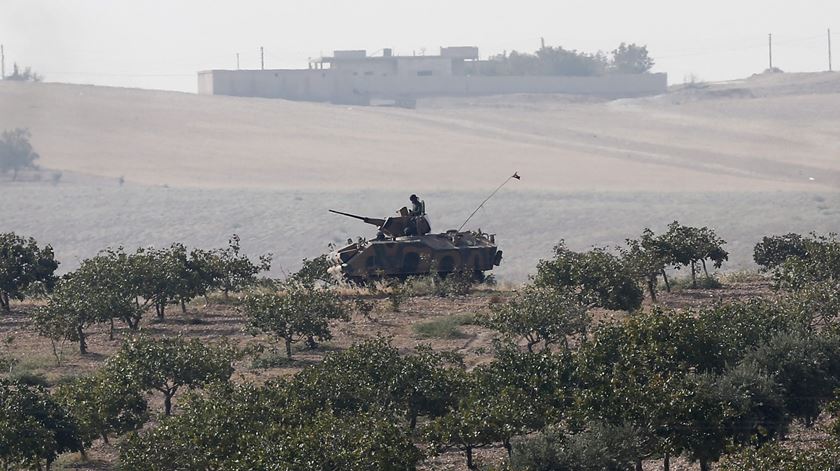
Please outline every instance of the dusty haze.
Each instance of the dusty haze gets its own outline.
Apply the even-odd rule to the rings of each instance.
[[[164,245],[176,240],[199,246],[220,246],[233,232],[240,234],[249,253],[273,252],[277,255],[276,276],[296,268],[301,258],[321,254],[329,243],[372,233],[372,227],[325,212],[329,207],[374,216],[388,215],[416,191],[426,199],[436,230],[456,227],[489,192],[516,169],[524,178],[505,187],[470,224],[496,234],[506,255],[499,277],[522,281],[560,238],[576,249],[619,244],[648,226],[660,231],[670,221],[713,226],[728,242],[733,255],[727,269],[751,268],[752,245],[764,234],[840,230],[840,140],[840,74],[786,74],[765,76],[719,84],[676,87],[667,95],[633,100],[603,101],[550,95],[421,100],[417,110],[332,105],[56,84],[0,83],[0,128],[29,127],[45,173],[41,182],[0,182],[0,198],[6,203],[1,227],[27,234],[54,245],[66,271],[105,246]],[[51,171],[64,172],[57,186],[48,179]]]

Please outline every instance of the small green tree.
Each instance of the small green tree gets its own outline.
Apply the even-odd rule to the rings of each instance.
[[[634,469],[636,457],[641,453],[637,431],[627,426],[616,426],[598,422],[587,424],[582,430],[571,433],[565,432],[559,427],[550,427],[534,436],[514,442],[511,463],[514,469],[525,469],[532,471],[576,470],[585,471],[630,471]]]
[[[215,281],[215,287],[222,290],[227,300],[231,291],[238,291],[255,283],[257,273],[270,270],[272,254],[260,255],[258,263],[254,263],[245,255],[241,253],[240,238],[235,233],[230,240],[227,248],[213,251],[209,261],[214,267],[209,271],[216,274]]]
[[[646,46],[638,46],[635,44],[627,44],[622,42],[612,53],[611,69],[617,72],[622,73],[638,74],[648,72],[655,65],[654,60],[650,57]]]
[[[40,157],[34,150],[30,142],[31,135],[28,129],[17,129],[4,131],[0,140],[0,173],[5,174],[11,170],[13,174],[12,180],[15,181],[20,170],[25,169],[33,169],[37,168],[34,162]]]
[[[827,333],[821,334],[790,332],[777,335],[764,345],[749,353],[743,361],[748,365],[752,365],[768,373],[782,387],[786,408],[793,417],[802,419],[808,428],[812,425],[821,412],[824,405],[833,398],[835,389],[840,388],[840,335]]]
[[[645,228],[639,239],[626,239],[626,248],[621,249],[621,254],[624,261],[637,278],[643,280],[647,287],[652,301],[656,303],[658,276],[662,276],[666,285],[666,289],[670,292],[670,285],[665,270],[669,260],[667,249],[661,238],[656,236],[650,229]]]
[[[335,294],[328,290],[322,290],[309,286],[290,284],[284,293],[258,293],[247,296],[245,300],[245,312],[248,317],[248,328],[270,334],[284,341],[287,358],[292,358],[291,344],[305,338],[313,346],[315,340],[322,341],[332,338],[329,326],[330,320],[350,320],[346,309]]]
[[[0,233],[0,308],[8,312],[10,308],[10,299],[23,300],[25,291],[35,283],[42,283],[48,292],[52,289],[57,279],[54,274],[59,264],[55,259],[51,246],[39,247],[35,238],[26,238],[11,233]]]
[[[73,419],[49,394],[45,389],[35,386],[29,386],[0,379],[0,458],[5,469],[15,468],[42,469],[42,463],[46,463],[46,469],[61,454],[65,452],[83,451],[83,443],[77,425]]]
[[[591,319],[585,307],[581,306],[577,297],[555,288],[528,285],[508,303],[492,305],[489,313],[480,314],[477,318],[480,324],[513,337],[524,337],[529,351],[533,351],[535,345],[542,343],[545,350],[554,344],[560,344],[568,350],[568,336],[579,334],[583,339]]]
[[[581,304],[592,307],[602,307],[607,309],[631,311],[640,308],[643,298],[643,293],[637,283],[632,270],[621,259],[601,248],[581,253],[570,251],[562,241],[554,248],[555,257],[550,260],[541,260],[537,267],[537,274],[534,281],[535,286],[568,291],[576,295]]]
[[[123,434],[130,431],[139,429],[148,420],[147,403],[141,392],[121,378],[115,378],[102,371],[94,374],[77,378],[73,382],[60,385],[55,392],[56,400],[69,412],[79,425],[80,435],[86,444],[97,438],[102,438],[105,443],[109,443],[109,436]]]
[[[181,387],[197,388],[216,381],[227,381],[233,371],[232,363],[233,353],[230,347],[223,345],[217,347],[204,345],[199,339],[186,340],[181,337],[154,339],[139,336],[126,340],[118,352],[108,360],[105,367],[108,375],[132,385],[143,391],[159,391],[163,394],[165,415],[170,415],[172,410],[172,399]]]
[[[782,264],[789,257],[794,257],[800,259],[806,258],[808,254],[804,239],[801,235],[794,233],[789,233],[783,235],[763,237],[761,241],[755,245],[753,258],[756,263],[764,269],[771,270]]]
[[[692,287],[697,288],[696,274],[698,269],[697,264],[701,264],[707,280],[709,277],[706,260],[710,260],[715,268],[720,268],[723,262],[728,260],[728,252],[722,248],[727,243],[717,235],[713,230],[706,227],[695,227],[681,225],[677,220],[669,225],[666,233],[661,236],[661,242],[668,255],[669,262],[678,269],[682,266],[687,266],[691,268]]]

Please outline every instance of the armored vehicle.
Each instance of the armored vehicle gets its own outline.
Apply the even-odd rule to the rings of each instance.
[[[469,273],[478,281],[484,280],[484,273],[501,263],[502,253],[495,244],[495,236],[478,231],[466,231],[450,230],[443,233],[432,234],[427,216],[411,216],[406,208],[402,208],[393,216],[382,219],[361,216],[330,210],[332,212],[361,220],[378,228],[376,238],[371,240],[360,239],[330,253],[328,257],[331,266],[328,271],[334,276],[353,282],[363,282],[375,279],[393,277],[404,279],[409,276],[430,274],[436,271],[441,277],[453,273]]]

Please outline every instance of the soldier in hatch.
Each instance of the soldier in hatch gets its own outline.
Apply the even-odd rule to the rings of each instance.
[[[430,229],[428,221],[426,217],[425,203],[418,198],[416,194],[412,194],[410,197],[411,207],[409,214],[410,218],[404,233],[407,235],[422,235],[428,233]]]

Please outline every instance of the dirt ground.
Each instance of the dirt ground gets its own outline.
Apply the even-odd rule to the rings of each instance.
[[[395,313],[386,298],[370,298],[375,306],[369,318],[355,312],[350,322],[337,322],[331,327],[335,338],[321,344],[317,350],[307,350],[301,345],[295,345],[293,362],[274,368],[255,368],[249,356],[235,363],[234,381],[262,381],[271,377],[293,374],[302,368],[320,361],[329,352],[339,351],[361,341],[378,336],[389,336],[395,346],[407,354],[419,344],[429,344],[436,350],[455,351],[462,355],[468,368],[488,361],[491,342],[497,333],[476,325],[459,325],[448,338],[425,337],[417,326],[456,316],[460,318],[487,310],[490,303],[502,302],[513,293],[510,289],[480,289],[467,296],[442,298],[434,296],[420,296],[407,299]],[[76,344],[65,344],[62,364],[58,366],[49,341],[37,335],[31,324],[28,312],[37,307],[37,302],[13,303],[13,313],[0,316],[0,340],[4,353],[20,361],[13,370],[16,375],[24,372],[43,376],[51,384],[94,371],[117,350],[128,330],[118,324],[114,341],[109,340],[107,324],[89,328],[89,354],[79,356]],[[235,302],[224,304],[214,297],[209,305],[200,299],[189,305],[186,314],[176,307],[171,307],[164,322],[155,322],[153,313],[144,318],[141,329],[144,334],[155,336],[185,335],[213,342],[225,339],[240,348],[258,344],[275,345],[282,352],[282,347],[266,337],[251,335],[243,330],[245,320]],[[672,293],[660,293],[660,305],[678,309],[695,308],[719,301],[738,300],[771,295],[769,282],[753,276],[749,279],[726,283],[723,289],[676,290]],[[114,447],[97,441],[85,460],[74,454],[61,457],[58,468],[69,469],[114,469],[118,453]],[[421,470],[466,470],[463,456],[457,451],[426,459]],[[477,451],[476,457],[479,462],[487,464],[498,463],[504,453],[504,449],[492,448]],[[626,314],[599,310],[594,313],[595,323],[619,321]],[[674,470],[697,469],[697,465],[676,457],[671,464]],[[154,417],[162,412],[162,399],[156,394],[149,398]],[[806,442],[814,439],[814,432],[795,429],[792,436]],[[646,470],[661,469],[661,460],[644,463]],[[179,410],[175,396],[175,414]]]

